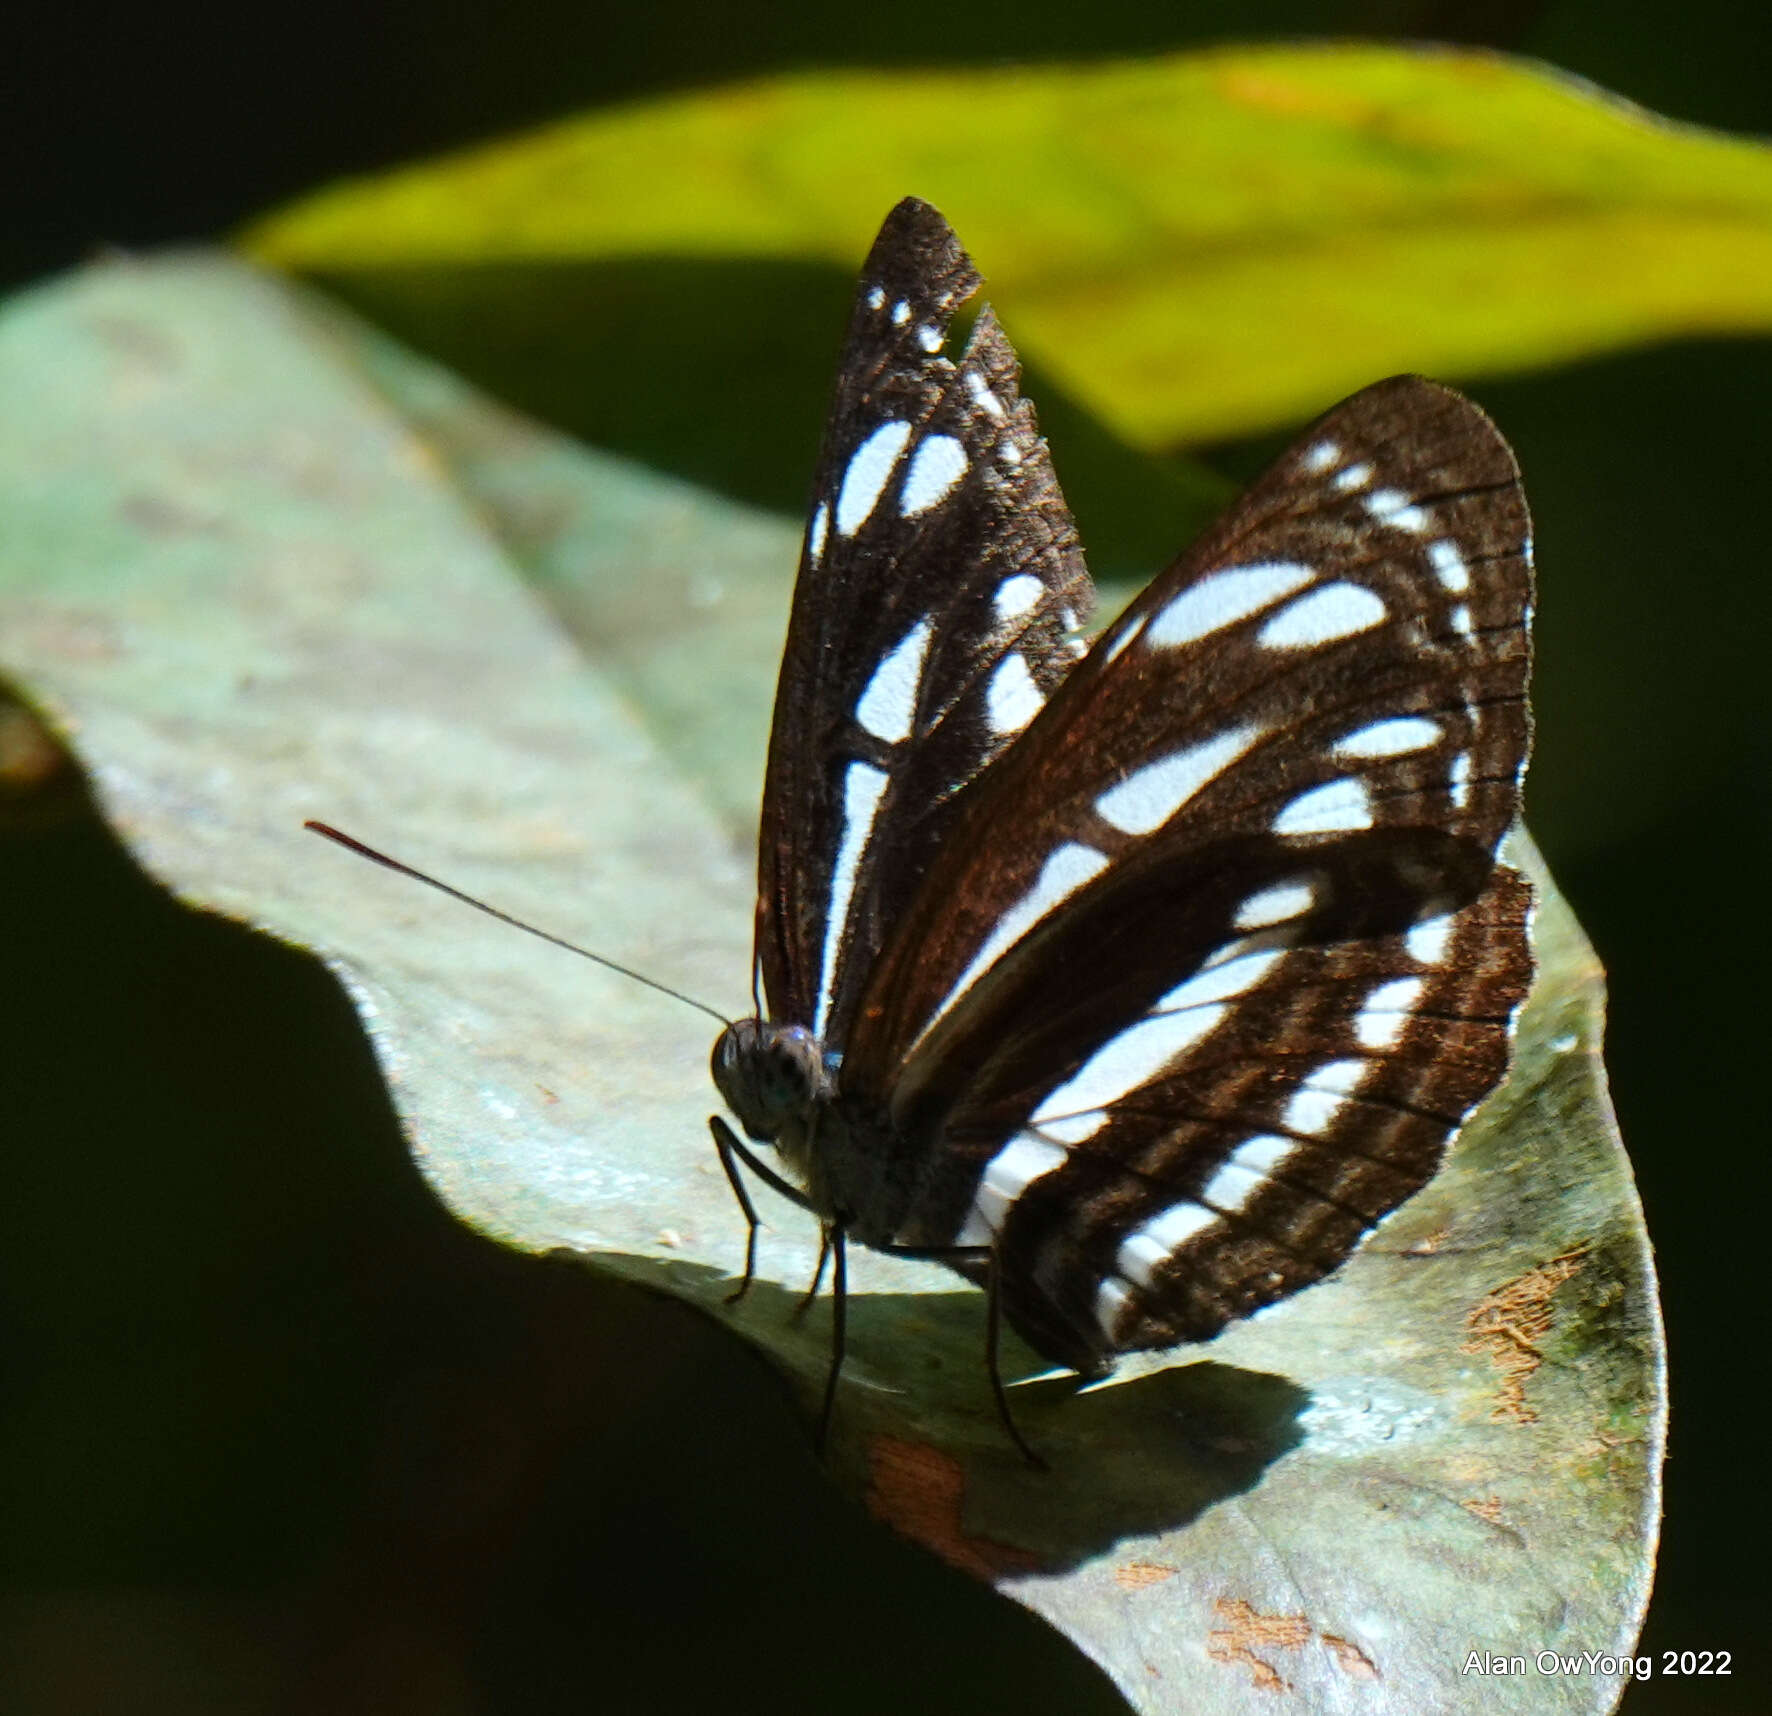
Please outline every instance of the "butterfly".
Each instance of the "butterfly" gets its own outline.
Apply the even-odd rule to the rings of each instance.
[[[712,1117],[719,1155],[751,1225],[739,1295],[754,1272],[757,1219],[743,1176],[754,1173],[817,1216],[835,1269],[834,1347],[822,1420],[828,1426],[842,1357],[846,1243],[943,1262],[987,1290],[988,1367],[1004,1425],[1031,1459],[1009,1413],[996,1355],[1000,1319],[1050,1361],[1095,1378],[1124,1353],[1199,1341],[1327,1276],[1435,1172],[1460,1125],[1503,1078],[1531,971],[1529,883],[1496,854],[1518,811],[1529,738],[1530,523],[1514,456],[1484,413],[1452,390],[1406,375],[1370,386],[1327,413],[1091,644],[1082,636],[1096,597],[1010,344],[987,307],[953,353],[950,324],[982,279],[939,212],[908,198],[889,214],[862,270],[822,442],[776,698],[761,817],[753,983],[758,1015],[726,1026],[713,1049],[713,1079],[746,1138]]]

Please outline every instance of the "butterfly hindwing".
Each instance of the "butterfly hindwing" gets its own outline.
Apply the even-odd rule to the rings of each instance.
[[[1018,1035],[1012,1025],[943,1121],[922,1205],[903,1218],[919,1239],[938,1231],[1000,1249],[1009,1314],[1041,1351],[1088,1371],[1117,1351],[1207,1338],[1228,1322],[1330,1273],[1376,1223],[1433,1177],[1450,1136],[1507,1069],[1514,1009],[1531,976],[1525,935],[1530,889],[1512,869],[1496,866],[1477,894],[1443,912],[1426,905],[1414,925],[1341,937],[1319,921],[1235,936],[1129,1020],[1113,1009],[1058,1008]],[[1079,919],[1069,981],[1081,988],[1127,967],[1124,936],[1095,959]],[[1060,1059],[1079,1041],[1095,1045],[1081,1062]]]
[[[758,956],[772,1019],[806,1025],[825,1041],[841,1041],[860,983],[942,837],[957,793],[1029,723],[1082,649],[1071,638],[1094,606],[1075,531],[1029,405],[1019,397],[1017,360],[987,309],[957,361],[944,354],[951,318],[980,280],[946,224],[929,206],[908,198],[888,219],[863,271],[822,448],[778,692],[769,759],[761,845]]]

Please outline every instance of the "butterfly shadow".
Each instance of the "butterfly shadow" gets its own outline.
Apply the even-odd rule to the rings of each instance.
[[[1045,1463],[1039,1470],[1020,1457],[995,1411],[985,1359],[985,1300],[977,1291],[854,1292],[849,1297],[847,1353],[826,1462],[841,1483],[862,1490],[873,1513],[983,1572],[1059,1571],[1107,1553],[1122,1540],[1174,1533],[1217,1505],[1255,1489],[1269,1467],[1302,1444],[1307,1390],[1283,1376],[1185,1357],[1162,1368],[1093,1382],[1068,1372],[1053,1374],[1033,1352],[1006,1333],[1002,1366],[1017,1427]],[[787,1378],[801,1401],[811,1431],[830,1355],[831,1309],[828,1295],[802,1310],[803,1293],[762,1278],[738,1304],[723,1303],[732,1281],[715,1270],[686,1260],[623,1257],[622,1274],[702,1305],[763,1353]]]
[[[1056,1572],[1110,1552],[1119,1541],[1175,1532],[1222,1502],[1254,1489],[1270,1466],[1304,1442],[1299,1417],[1311,1398],[1306,1390],[1282,1376],[1186,1356],[1159,1369],[1094,1381],[1052,1369],[1012,1337],[1005,1338],[1004,1369],[1010,1410],[1022,1435],[1044,1460],[1045,1470],[1033,1468],[1016,1453],[994,1412],[984,1357],[982,1294],[957,1292],[916,1295],[862,1295],[852,1300],[849,1316],[853,1348],[861,1353],[938,1330],[941,1338],[922,1347],[923,1399],[909,1406],[904,1429],[873,1428],[874,1413],[906,1408],[904,1398],[861,1387],[851,1391],[868,1436],[910,1438],[929,1428],[931,1407],[952,1413],[950,1437],[930,1442],[961,1469],[958,1527],[967,1539],[997,1545],[1005,1568]],[[875,1471],[869,1472],[874,1495],[894,1511]],[[928,1354],[942,1358],[938,1382]]]

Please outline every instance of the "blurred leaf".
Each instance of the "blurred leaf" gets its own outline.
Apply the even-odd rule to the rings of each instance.
[[[1360,384],[1404,368],[1451,376],[1515,369],[1674,334],[1761,329],[1772,323],[1772,154],[1765,146],[1673,125],[1540,66],[1475,52],[1342,44],[1218,49],[1138,62],[964,72],[803,74],[615,108],[443,159],[323,190],[256,224],[243,240],[260,259],[327,274],[657,258],[855,263],[886,209],[908,191],[937,203],[974,248],[1011,332],[1036,366],[1128,440],[1147,447],[1220,438],[1311,414]]]
[[[147,867],[182,895],[318,952],[355,996],[426,1175],[457,1215],[519,1249],[582,1253],[588,1265],[690,1300],[768,1354],[811,1411],[826,1368],[827,1314],[791,1315],[817,1246],[807,1220],[768,1199],[758,1287],[738,1308],[723,1304],[743,1235],[706,1138],[708,1022],[313,841],[300,819],[325,816],[513,909],[735,1010],[746,1003],[751,905],[745,807],[753,802],[795,529],[638,471],[518,421],[332,311],[222,259],[105,267],[13,303],[0,323],[0,662],[78,748],[108,815]],[[1540,968],[1513,1077],[1463,1135],[1447,1168],[1334,1280],[1196,1350],[1143,1357],[1105,1388],[1027,1382],[1017,1416],[1055,1468],[1035,1476],[1006,1447],[980,1368],[982,1299],[940,1270],[859,1255],[832,1472],[883,1518],[1045,1616],[1107,1670],[1139,1711],[1271,1712],[1274,1687],[1294,1687],[1299,1710],[1596,1712],[1610,1707],[1617,1675],[1472,1675],[1468,1654],[1628,1649],[1647,1593],[1662,1432],[1659,1336],[1646,1238],[1603,1088],[1601,975],[1571,918],[1523,842],[1516,856],[1538,873]],[[518,576],[522,569],[584,643],[577,648]]]

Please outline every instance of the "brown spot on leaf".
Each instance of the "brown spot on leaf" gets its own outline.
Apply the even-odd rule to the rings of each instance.
[[[1293,1688],[1268,1658],[1277,1651],[1301,1649],[1316,1639],[1324,1646],[1339,1672],[1353,1679],[1376,1680],[1382,1677],[1374,1660],[1353,1641],[1328,1632],[1317,1633],[1306,1616],[1298,1615],[1263,1615],[1245,1600],[1221,1598],[1214,1602],[1214,1611],[1228,1626],[1208,1633],[1206,1649],[1209,1657],[1218,1662],[1239,1664],[1249,1670],[1253,1685],[1267,1691],[1288,1692]]]
[[[55,735],[38,718],[33,711],[0,688],[0,830],[57,827],[90,812],[82,777]]]
[[[1537,1422],[1538,1411],[1525,1399],[1525,1384],[1544,1361],[1538,1345],[1554,1324],[1551,1301],[1556,1290],[1580,1271],[1589,1248],[1584,1242],[1490,1291],[1467,1315],[1468,1338],[1460,1350],[1487,1357],[1502,1377],[1493,1419],[1523,1424]]]
[[[1351,1641],[1325,1632],[1320,1638],[1337,1666],[1347,1677],[1363,1680],[1375,1680],[1380,1678],[1376,1665],[1366,1653]]]
[[[133,317],[107,314],[96,314],[86,317],[86,327],[113,356],[149,368],[170,371],[178,367],[181,355],[179,345],[166,331]]]
[[[875,1436],[868,1445],[869,1478],[865,1498],[869,1513],[963,1571],[988,1583],[1007,1574],[1031,1571],[1039,1565],[1038,1558],[1024,1550],[968,1535],[963,1528],[964,1470],[956,1459],[928,1445],[888,1436]]]
[[[21,797],[40,791],[71,766],[60,744],[29,708],[0,691],[0,792]]]
[[[1349,92],[1331,91],[1320,84],[1251,66],[1233,64],[1218,73],[1217,84],[1226,102],[1293,119],[1324,121],[1337,126],[1363,129],[1373,124],[1381,110],[1369,98]]]
[[[1490,1524],[1497,1525],[1501,1523],[1502,1508],[1500,1498],[1495,1495],[1480,1499],[1474,1498],[1464,1500],[1461,1504],[1468,1512]]]
[[[1174,1576],[1176,1569],[1148,1562],[1136,1561],[1122,1566],[1115,1571],[1114,1578],[1117,1585],[1126,1590],[1136,1590],[1159,1584]]]
[[[217,520],[164,495],[136,492],[125,496],[119,504],[119,513],[123,520],[143,534],[156,537],[174,537],[215,532],[220,528]]]
[[[1253,1684],[1267,1691],[1290,1691],[1290,1683],[1257,1651],[1295,1650],[1310,1642],[1314,1632],[1306,1616],[1263,1615],[1242,1599],[1221,1598],[1214,1601],[1214,1613],[1228,1625],[1207,1633],[1206,1653],[1212,1660],[1227,1664],[1240,1664],[1249,1670]]]

